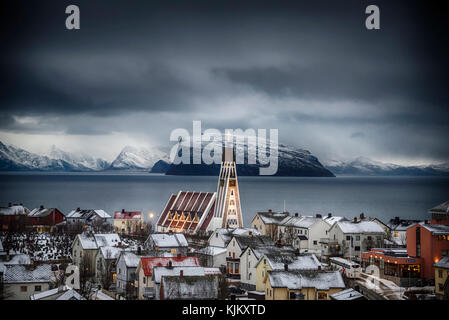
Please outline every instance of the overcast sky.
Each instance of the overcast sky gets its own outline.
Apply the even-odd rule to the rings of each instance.
[[[0,7],[2,33],[1,72],[0,140],[37,152],[43,152],[54,144],[67,151],[81,151],[112,160],[124,146],[169,145],[169,133],[176,128],[185,128],[192,132],[192,120],[201,120],[204,128],[279,129],[279,142],[308,149],[321,160],[348,159],[363,156],[376,160],[407,164],[435,163],[449,161],[448,20],[447,11],[435,6],[431,8],[408,1],[295,1],[291,3],[284,1],[211,0],[137,1],[29,1],[25,3],[7,0]],[[78,4],[81,11],[81,30],[70,31],[65,28],[65,7],[70,4]],[[370,31],[365,28],[365,7],[377,3],[381,12],[381,30]]]

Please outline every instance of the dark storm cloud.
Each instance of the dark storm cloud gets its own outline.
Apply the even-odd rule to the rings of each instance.
[[[446,141],[449,136],[448,111],[449,100],[447,46],[447,14],[433,2],[429,7],[409,1],[375,1],[381,7],[381,31],[367,31],[364,26],[366,1],[212,1],[207,0],[147,1],[78,1],[81,10],[81,30],[67,31],[64,26],[68,1],[2,2],[0,23],[3,43],[0,55],[1,78],[0,127],[2,131],[31,133],[61,131],[70,134],[100,135],[119,130],[123,132],[136,130],[136,121],[128,115],[135,114],[141,119],[147,113],[152,126],[142,126],[149,132],[157,132],[196,120],[202,120],[205,126],[222,129],[239,127],[243,129],[269,123],[270,127],[281,128],[285,125],[323,125],[322,135],[329,128],[341,132],[351,127],[344,135],[353,141],[371,141],[372,146],[390,154],[396,152],[409,156],[419,143],[429,156],[440,159],[449,158]],[[366,132],[364,126],[379,128],[395,127],[394,137]],[[223,109],[230,107],[222,101],[241,102],[232,112],[236,117],[223,118]],[[405,142],[404,137],[418,132],[424,137]],[[243,113],[246,102],[253,109],[251,114]],[[317,105],[316,110],[308,105],[309,100]],[[115,125],[100,123],[107,118]],[[338,104],[338,110],[329,108],[330,104]],[[255,96],[259,98],[250,104],[248,100]],[[170,122],[162,123],[156,119],[165,119]]]

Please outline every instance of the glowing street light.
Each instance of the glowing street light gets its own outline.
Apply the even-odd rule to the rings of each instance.
[[[149,218],[152,219],[154,218],[154,213],[152,212],[149,213]]]

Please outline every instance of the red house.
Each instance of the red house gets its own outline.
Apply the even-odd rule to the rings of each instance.
[[[40,208],[36,208],[31,211],[28,215],[28,219],[29,218],[33,227],[38,227],[38,229],[42,229],[42,231],[46,231],[66,220],[65,217],[61,211],[56,208],[45,208],[41,204]]]
[[[449,225],[437,224],[420,223],[407,228],[407,254],[411,257],[421,258],[421,277],[425,279],[434,279],[435,275],[434,264],[438,262],[443,256],[449,255]]]

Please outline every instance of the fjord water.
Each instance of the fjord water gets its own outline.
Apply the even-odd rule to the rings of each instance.
[[[244,222],[245,226],[249,226],[251,220],[256,212],[271,209],[275,211],[282,211],[285,203],[287,212],[306,215],[323,214],[341,215],[351,219],[363,212],[367,216],[377,217],[386,222],[391,218],[396,216],[412,219],[430,219],[426,210],[449,199],[449,178],[437,177],[346,177],[340,176],[335,178],[271,177],[239,177],[239,184]],[[6,206],[8,202],[22,203],[30,209],[43,205],[47,207],[57,207],[65,214],[78,207],[88,209],[103,209],[112,215],[114,211],[123,209],[144,211],[147,218],[149,212],[154,212],[157,217],[165,205],[171,193],[176,193],[180,190],[211,192],[216,191],[217,177],[185,176],[168,176],[144,173],[115,173],[4,173],[0,175],[0,206]]]

